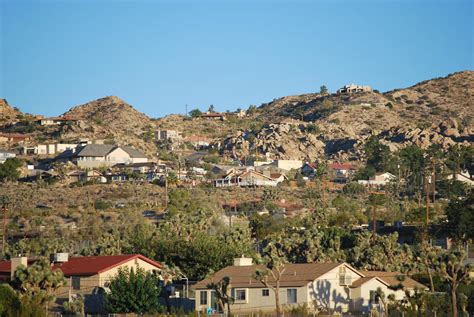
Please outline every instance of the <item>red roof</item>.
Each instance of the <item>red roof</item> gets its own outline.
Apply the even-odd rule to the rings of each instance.
[[[163,266],[159,263],[139,254],[133,254],[129,255],[99,256],[70,257],[67,262],[61,263],[55,263],[52,270],[59,269],[63,272],[65,276],[86,276],[95,275],[106,271],[123,264],[131,260],[140,259],[158,268]],[[0,261],[0,273],[10,273],[11,265],[10,261]]]
[[[352,164],[346,163],[334,163],[330,165],[330,168],[336,170],[355,170],[355,168]]]

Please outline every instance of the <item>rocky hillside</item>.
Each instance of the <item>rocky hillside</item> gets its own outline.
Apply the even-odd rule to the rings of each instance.
[[[447,150],[452,144],[459,143],[471,144],[474,140],[473,116],[474,110],[474,72],[466,71],[423,82],[409,88],[392,91],[383,94],[376,91],[351,94],[312,94],[284,97],[263,105],[259,109],[259,118],[266,118],[267,124],[261,130],[241,131],[217,144],[221,151],[227,151],[237,156],[255,152],[261,154],[270,153],[272,157],[287,158],[314,159],[325,155],[339,159],[358,159],[362,156],[361,148],[367,138],[377,134],[393,151],[411,143],[425,148],[435,142]]]
[[[139,112],[130,105],[121,99],[115,96],[109,96],[81,105],[74,107],[62,115],[81,119],[80,125],[67,125],[62,127],[59,134],[62,139],[83,137],[87,137],[97,139],[103,139],[120,144],[132,145],[148,153],[152,152],[152,147],[153,143],[149,142],[152,138],[155,128],[155,124],[149,117],[144,114]]]
[[[10,106],[6,99],[0,99],[0,125],[8,124],[9,123],[14,120],[15,120],[18,115],[21,115],[21,112],[15,109],[14,107]]]

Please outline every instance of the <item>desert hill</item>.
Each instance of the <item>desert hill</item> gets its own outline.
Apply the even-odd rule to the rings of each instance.
[[[62,127],[58,133],[62,139],[85,137],[97,139],[104,139],[108,142],[112,142],[124,145],[132,145],[148,153],[153,153],[153,143],[151,142],[155,128],[154,122],[146,115],[138,111],[119,97],[113,96],[107,96],[72,108],[62,116],[80,119],[79,125],[67,125]]]

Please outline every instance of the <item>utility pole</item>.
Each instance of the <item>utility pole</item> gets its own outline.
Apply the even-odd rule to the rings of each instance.
[[[433,205],[435,204],[436,198],[436,163],[434,158],[432,162],[433,174],[433,186],[432,197]]]
[[[429,222],[429,186],[431,183],[431,176],[427,176],[425,180],[425,185],[426,195],[425,193],[426,199],[426,225],[428,228]]]
[[[186,112],[185,113],[185,117],[188,117],[188,104],[185,105]]]
[[[373,229],[372,227],[373,231],[373,237],[375,240],[376,232],[376,207],[375,203],[372,207],[372,221]]]

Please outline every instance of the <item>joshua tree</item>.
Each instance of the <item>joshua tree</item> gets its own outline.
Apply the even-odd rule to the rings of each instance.
[[[224,311],[226,306],[227,306],[227,315],[231,317],[231,310],[230,305],[234,302],[234,298],[230,295],[230,278],[226,276],[225,276],[218,282],[217,283],[213,282],[207,285],[208,288],[214,290],[217,298],[217,300],[222,311]]]
[[[264,250],[264,259],[265,269],[256,271],[254,277],[258,280],[268,288],[274,292],[275,298],[276,311],[277,317],[281,317],[282,315],[279,296],[280,290],[280,284],[283,274],[285,270],[286,259],[282,250],[282,245],[270,243]],[[269,275],[272,278],[269,282]]]

